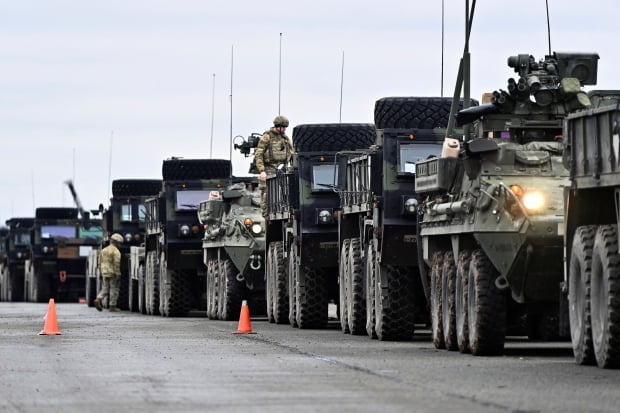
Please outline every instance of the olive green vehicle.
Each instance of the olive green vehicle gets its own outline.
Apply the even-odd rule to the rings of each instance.
[[[430,293],[432,334],[435,347],[481,355],[502,354],[507,333],[526,333],[532,338],[557,338],[568,333],[566,302],[562,299],[564,214],[563,207],[563,190],[569,183],[569,173],[562,163],[562,123],[568,112],[588,105],[589,101],[581,86],[595,84],[598,55],[594,54],[554,53],[539,61],[527,53],[508,58],[508,64],[519,75],[517,80],[509,79],[507,89],[494,92],[489,103],[460,111],[457,117],[457,124],[475,123],[474,138],[462,143],[458,155],[430,159],[416,163],[416,192],[425,195],[421,208],[420,236],[423,259],[430,267]]]
[[[210,199],[200,203],[198,213],[199,219],[204,228],[203,247],[203,261],[207,268],[207,314],[210,319],[237,320],[239,316],[242,300],[248,300],[252,315],[265,314],[264,261],[266,225],[260,206],[261,193],[258,187],[257,178],[252,177],[233,184]]]
[[[0,255],[0,301],[24,301],[24,284],[25,262],[28,257],[34,218],[11,218],[6,221],[7,228],[0,228],[0,251],[3,251]]]

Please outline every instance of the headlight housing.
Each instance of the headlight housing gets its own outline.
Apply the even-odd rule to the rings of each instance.
[[[132,241],[132,234],[130,233],[126,233],[124,236],[125,242],[129,243],[130,242]]]
[[[317,224],[330,224],[334,222],[333,211],[332,209],[318,209],[317,212]]]
[[[254,223],[251,227],[251,231],[254,235],[258,235],[259,234],[263,231],[262,226],[258,223]]]
[[[535,211],[539,210],[543,208],[545,204],[545,200],[542,192],[536,191],[528,191],[524,193],[522,198],[522,202],[525,208],[530,211]]]
[[[184,237],[188,237],[190,234],[190,228],[188,225],[184,224],[179,226],[179,236]]]
[[[405,196],[403,200],[403,214],[415,214],[417,211],[418,202],[416,198],[412,197],[409,197]]]

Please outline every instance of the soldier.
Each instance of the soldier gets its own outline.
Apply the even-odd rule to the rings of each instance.
[[[103,283],[102,288],[93,303],[98,311],[102,311],[102,300],[109,295],[109,312],[117,312],[121,310],[117,307],[117,302],[119,294],[121,277],[121,254],[118,247],[123,241],[123,238],[120,234],[116,233],[110,237],[110,245],[105,248],[101,251],[99,264]]]
[[[281,164],[287,164],[290,160],[293,153],[293,146],[291,140],[285,133],[286,128],[290,125],[287,118],[283,116],[277,116],[273,122],[274,126],[264,133],[259,142],[255,151],[255,160],[256,166],[260,174],[259,179],[259,187],[261,190],[261,207],[263,216],[267,216],[266,195],[266,181],[267,175],[274,174],[277,167]]]

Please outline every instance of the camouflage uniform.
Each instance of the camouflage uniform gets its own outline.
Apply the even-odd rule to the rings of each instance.
[[[97,296],[97,300],[102,300],[109,295],[109,304],[110,308],[116,307],[119,294],[121,277],[121,254],[118,248],[114,245],[110,244],[101,251],[99,264],[102,277],[102,288]]]
[[[277,167],[281,164],[285,164],[289,162],[293,152],[293,146],[289,137],[284,133],[278,132],[274,126],[264,133],[259,142],[255,151],[255,156],[256,166],[259,172],[264,172],[268,175],[275,174]],[[259,180],[259,187],[261,191],[261,209],[264,217],[267,215],[266,194],[266,181]]]

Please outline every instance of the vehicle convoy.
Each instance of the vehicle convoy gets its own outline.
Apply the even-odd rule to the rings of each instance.
[[[289,322],[292,326],[302,328],[319,328],[327,326],[329,301],[338,302],[338,237],[337,216],[339,208],[339,199],[334,187],[339,169],[335,162],[336,152],[368,147],[375,141],[375,129],[373,124],[342,123],[338,124],[311,124],[299,125],[294,128],[292,138],[295,151],[290,169],[281,169],[267,179],[267,204],[268,218],[267,227],[266,288],[267,316],[271,322],[280,323]]]
[[[28,255],[25,265],[25,272],[24,293],[26,301],[39,302],[46,302],[51,298],[61,301],[76,301],[85,295],[85,279],[86,259],[93,248],[99,248],[103,232],[100,219],[81,219],[77,216],[80,211],[76,208],[54,207],[41,207],[36,209]]]
[[[568,294],[569,312],[572,345],[576,362],[580,364],[596,364],[603,368],[620,368],[620,257],[618,239],[618,225],[620,221],[620,172],[618,168],[620,124],[620,91],[593,91],[588,94],[592,104],[590,108],[571,114],[566,118],[564,132],[565,145],[564,162],[570,172],[571,184],[565,191],[565,286]]]
[[[204,231],[198,219],[197,212],[200,202],[209,199],[212,191],[217,193],[229,184],[232,169],[230,160],[210,159],[186,159],[172,158],[163,161],[162,170],[163,179],[161,192],[157,196],[146,200],[146,235],[143,259],[138,249],[132,250],[132,275],[134,270],[140,275],[140,259],[144,264],[144,276],[138,281],[138,306],[141,312],[166,316],[184,316],[192,309],[206,309],[206,268],[203,263],[203,251],[202,242]]]
[[[34,218],[11,218],[6,221],[7,227],[2,229],[4,234],[2,237],[2,250],[3,252],[0,263],[0,301],[24,301],[24,274],[25,262],[28,257],[32,227]]]
[[[370,148],[339,153],[336,160],[340,171],[337,189],[340,196],[339,233],[339,255],[340,319],[343,332],[354,334],[364,334],[384,340],[410,339],[414,332],[414,323],[428,321],[426,302],[419,275],[417,254],[410,252],[416,248],[416,221],[418,200],[413,188],[416,161],[438,155],[441,151],[450,110],[451,99],[425,97],[387,97],[376,101],[375,108],[376,139]]]
[[[112,182],[112,197],[107,210],[100,204],[99,209],[102,214],[103,236],[100,247],[92,250],[87,260],[86,289],[86,299],[88,306],[92,307],[99,288],[99,256],[102,249],[109,244],[109,237],[116,232],[123,236],[124,242],[119,247],[121,254],[121,282],[117,306],[123,310],[138,311],[138,290],[137,285],[138,279],[131,276],[130,269],[130,248],[138,248],[144,243],[145,231],[145,209],[144,202],[146,198],[158,195],[163,181],[155,179],[119,179]]]
[[[198,213],[199,219],[204,228],[203,249],[203,261],[207,269],[207,314],[210,319],[237,320],[243,299],[248,300],[253,315],[265,313],[265,222],[260,205],[261,193],[255,176],[229,186],[219,193],[212,192],[210,199],[201,202]]]
[[[568,170],[562,165],[562,121],[570,111],[587,106],[590,102],[580,86],[596,84],[597,54],[553,53],[539,61],[527,54],[509,57],[508,63],[518,74],[518,80],[509,79],[507,90],[494,91],[490,103],[460,111],[456,123],[466,124],[477,120],[475,138],[463,143],[458,155],[430,159],[416,163],[416,191],[426,197],[418,210],[421,214],[420,233],[423,258],[430,266],[430,297],[433,341],[436,347],[482,355],[502,354],[506,333],[526,332],[532,338],[557,338],[568,334],[566,303],[562,298],[560,286],[562,282],[563,190],[569,183]]]

